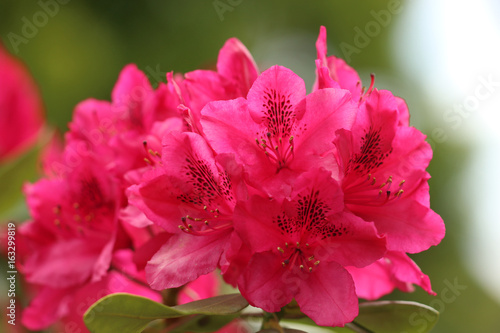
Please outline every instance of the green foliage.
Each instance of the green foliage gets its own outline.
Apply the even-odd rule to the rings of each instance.
[[[194,332],[208,332],[223,326],[229,322],[235,316],[227,316],[237,313],[248,305],[247,301],[239,294],[224,295],[171,307],[166,306],[143,297],[122,293],[106,296],[91,306],[84,315],[84,322],[91,332],[98,333],[111,333],[115,332],[128,333],[140,332],[151,322],[158,319],[174,318],[192,316],[190,320],[184,322],[180,327],[176,327],[174,331],[179,332],[188,330]],[[224,317],[216,319],[209,317],[215,315]]]
[[[438,319],[439,313],[434,309],[428,306],[416,302],[400,301],[380,301],[376,302],[369,302],[360,304],[359,315],[352,324],[366,330],[361,332],[386,333],[399,333],[403,332],[410,333],[422,333],[429,332],[436,323]],[[422,322],[422,318],[425,318],[425,322]]]
[[[0,182],[1,186],[0,197],[0,220],[7,222],[9,218],[12,218],[13,211],[16,207],[23,199],[23,195],[21,189],[25,182],[35,180],[38,175],[38,163],[39,147],[35,147],[20,157],[10,161],[4,164],[0,164]]]
[[[379,301],[377,302],[368,302],[360,304],[359,315],[353,322],[348,324],[343,328],[336,327],[332,328],[325,328],[332,332],[339,333],[347,333],[351,332],[362,333],[425,333],[430,331],[437,322],[439,313],[434,309],[430,307],[416,302],[398,301]],[[288,321],[305,325],[317,326],[310,318],[301,318],[299,319],[287,319]]]

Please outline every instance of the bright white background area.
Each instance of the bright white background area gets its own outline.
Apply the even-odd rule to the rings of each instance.
[[[447,134],[447,140],[467,146],[472,152],[463,174],[455,180],[455,188],[460,188],[460,203],[450,199],[449,205],[466,205],[469,212],[461,251],[471,273],[500,303],[500,18],[500,2],[493,0],[445,0],[441,1],[420,0],[407,2],[395,29],[393,44],[399,67],[417,81],[439,111],[430,118]],[[455,221],[444,221],[451,224]]]

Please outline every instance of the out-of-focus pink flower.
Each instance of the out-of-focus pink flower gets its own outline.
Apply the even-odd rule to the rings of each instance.
[[[44,122],[43,107],[39,92],[33,80],[28,71],[22,63],[10,55],[0,42],[0,162],[13,157],[21,153],[34,144],[42,128]]]
[[[70,130],[66,135],[66,141],[81,140],[87,144],[82,149],[90,150],[101,156],[108,171],[121,178],[128,171],[146,166],[145,159],[150,158],[149,152],[161,150],[161,139],[164,134],[172,130],[182,130],[183,126],[182,116],[177,109],[178,96],[169,86],[162,83],[157,90],[153,90],[145,74],[134,65],[128,65],[122,71],[112,93],[112,102],[89,99],[84,101],[77,105],[72,121],[69,126]],[[147,142],[146,148],[143,143]]]
[[[220,281],[217,275],[214,272],[209,274],[203,275],[199,277],[195,280],[185,285],[179,293],[178,298],[178,304],[183,304],[194,301],[204,299],[218,295],[221,286]]]
[[[330,173],[322,169],[312,169],[298,177],[289,199],[282,200],[270,199],[265,196],[254,196],[247,202],[239,202],[235,212],[235,227],[241,238],[251,248],[252,256],[238,283],[241,293],[253,305],[270,312],[276,312],[295,298],[301,310],[318,324],[328,326],[341,326],[353,320],[359,310],[353,280],[344,267],[349,266],[363,267],[377,261],[385,252],[385,240],[379,237],[372,223],[367,223],[344,209],[342,189],[331,177]]]
[[[32,220],[20,227],[20,235],[25,238],[29,251],[22,263],[22,270],[28,282],[50,286],[56,288],[63,288],[77,285],[90,281],[98,281],[107,271],[118,229],[117,213],[120,203],[119,184],[102,166],[96,156],[86,156],[85,159],[74,160],[74,167],[66,166],[72,169],[65,176],[51,179],[43,179],[32,185],[27,185],[25,190]],[[74,145],[68,145],[62,157],[67,157],[75,149]],[[68,253],[71,253],[71,260],[68,260]]]
[[[161,295],[157,292],[151,290],[145,283],[144,273],[138,272],[132,261],[133,253],[129,250],[121,250],[114,253],[111,262],[111,271],[102,279],[98,281],[71,287],[63,288],[51,287],[46,285],[39,287],[35,297],[23,312],[22,321],[23,325],[32,330],[40,330],[48,327],[60,319],[62,321],[55,326],[63,330],[68,331],[89,332],[83,321],[83,315],[89,307],[101,298],[107,295],[120,292],[129,293],[149,298],[157,302],[161,302]]]

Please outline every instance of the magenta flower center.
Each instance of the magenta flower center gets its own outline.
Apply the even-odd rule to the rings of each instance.
[[[277,247],[277,250],[283,258],[282,265],[291,270],[297,268],[310,272],[321,262],[314,257],[314,252],[320,247],[324,246],[331,237],[338,237],[347,234],[348,230],[340,224],[336,225],[329,217],[331,209],[321,198],[319,191],[314,189],[305,195],[298,195],[298,199],[295,204],[295,213],[293,217],[284,212],[276,217],[273,221],[280,229],[281,233],[289,240],[281,246]]]
[[[264,97],[265,102],[262,105],[262,110],[264,122],[267,129],[266,133],[255,139],[257,144],[271,160],[277,164],[278,170],[286,166],[289,161],[293,158],[294,150],[294,137],[292,133],[294,129],[296,117],[289,97],[282,94],[274,89],[267,88]]]
[[[106,230],[112,227],[112,223],[105,223],[107,217],[111,219],[114,213],[114,203],[105,198],[96,179],[81,179],[79,190],[71,194],[68,203],[57,204],[52,210],[54,217],[53,223],[59,229],[64,232],[78,235],[85,236],[87,232],[93,231]]]
[[[360,204],[374,206],[384,205],[388,202],[399,198],[404,193],[403,186],[406,180],[400,180],[397,187],[394,191],[393,180],[393,176],[389,176],[385,182],[380,183],[373,175],[383,164],[385,160],[392,152],[392,148],[388,151],[383,151],[382,144],[381,128],[374,129],[371,125],[369,129],[361,139],[361,147],[359,152],[352,155],[346,168],[346,177],[343,183],[346,204]]]
[[[195,235],[205,235],[229,229],[233,227],[231,211],[234,204],[234,200],[231,182],[226,172],[219,172],[217,179],[212,170],[204,160],[194,156],[186,156],[184,168],[186,179],[192,190],[178,195],[177,200],[196,208],[192,214],[196,216],[186,215],[181,220],[183,224],[178,227],[185,232]]]

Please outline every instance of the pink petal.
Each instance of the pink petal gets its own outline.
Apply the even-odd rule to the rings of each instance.
[[[350,129],[354,122],[356,115],[356,105],[352,102],[350,94],[344,90],[331,88],[316,91],[308,95],[305,100],[305,112],[300,123],[307,127],[306,131],[296,138],[296,147],[294,163],[307,165],[312,156],[321,156],[326,152],[332,150],[333,146],[332,142],[335,137],[335,131],[341,128]]]
[[[317,54],[317,58],[320,62],[322,67],[323,66],[327,65],[326,61],[327,53],[327,34],[326,27],[322,26],[320,26],[320,30],[316,43]]]
[[[178,305],[183,304],[194,301],[204,299],[211,297],[216,296],[220,287],[220,283],[217,276],[213,272],[199,277],[195,280],[189,283],[183,287],[178,296]]]
[[[165,175],[163,170],[156,169],[147,174],[147,181],[140,185],[133,185],[127,189],[127,194],[129,203],[135,206],[146,215],[146,217],[169,232],[174,233],[179,231],[178,225],[180,225],[183,214],[179,209],[178,201],[167,198],[173,187],[171,178],[167,175]]]
[[[280,203],[265,197],[255,195],[246,202],[238,202],[235,208],[234,215],[234,223],[235,231],[239,234],[240,238],[248,243],[253,252],[262,252],[274,249],[282,243],[287,242],[281,233],[279,228],[273,223],[273,218],[277,216],[283,211]]]
[[[96,268],[100,270],[96,265],[101,253],[103,246],[102,241],[94,240],[92,243],[85,239],[74,239],[70,240],[60,240],[52,245],[39,248],[37,252],[32,253],[28,260],[24,263],[24,272],[27,280],[31,283],[41,284],[57,288],[63,288],[77,285],[85,282],[92,277]],[[110,257],[106,256],[102,258],[102,264],[109,267]],[[72,260],[68,260],[68,253],[72,254]]]
[[[245,97],[258,75],[258,70],[254,60],[245,46],[236,38],[229,38],[220,51],[217,63],[217,69],[218,73],[225,77],[230,79],[236,83],[236,96],[241,97]]]
[[[316,60],[316,69],[317,79],[313,87],[313,92],[319,89],[330,88],[334,88],[341,89],[340,85],[336,81],[331,78],[329,69],[321,64],[321,63],[320,59]]]
[[[258,178],[265,177],[273,168],[273,164],[263,153],[255,141],[261,129],[251,118],[247,108],[247,104],[246,100],[242,98],[229,101],[220,101],[209,103],[202,111],[202,119],[201,123],[205,134],[210,144],[218,154],[225,153],[234,154],[237,162],[244,165],[249,169],[259,173],[254,177]]]
[[[349,267],[348,270],[351,274],[355,282],[357,296],[369,300],[375,300],[391,292],[396,288],[406,292],[413,291],[413,284],[420,286],[431,295],[435,295],[431,288],[430,280],[428,276],[422,273],[419,267],[405,254],[401,252],[388,252],[385,257],[366,267],[360,268]]]
[[[184,83],[189,99],[189,107],[193,112],[194,119],[198,122],[200,117],[200,112],[205,105],[209,102],[219,100],[228,100],[237,96],[227,96],[226,87],[226,79],[216,72],[205,70],[197,70],[185,74],[185,79]]]
[[[255,122],[260,123],[275,120],[286,114],[294,112],[294,109],[306,95],[306,91],[304,81],[297,75],[287,68],[281,66],[275,65],[262,73],[254,83],[247,96],[249,110],[251,115]],[[277,127],[286,127],[292,124],[281,123],[277,123],[272,126],[279,130],[284,130]],[[277,118],[267,120],[266,117]]]
[[[316,40],[317,58],[319,61],[317,68],[324,67],[328,68],[330,77],[339,84],[340,88],[350,90],[353,100],[357,102],[361,96],[361,81],[356,71],[345,63],[345,61],[334,56],[327,57],[327,34],[325,26],[321,26],[317,41]],[[316,89],[321,89],[323,84],[328,81],[323,73],[319,72],[317,80]]]
[[[146,100],[150,98],[153,90],[146,75],[137,68],[135,64],[129,64],[122,69],[117,82],[112,92],[112,96],[113,112],[115,113],[115,117],[126,117],[132,126],[141,128],[147,126],[144,121],[143,112],[144,114],[143,106]]]
[[[23,310],[21,317],[21,323],[27,328],[34,331],[42,330],[47,328],[67,314],[69,310],[69,303],[75,289],[71,288],[57,288],[43,287],[38,293],[35,298],[31,300],[30,304]]]
[[[300,280],[294,277],[292,273],[285,270],[282,266],[280,257],[270,252],[254,254],[247,268],[240,280],[238,286],[243,296],[248,300],[251,305],[258,307],[268,312],[277,312],[292,300],[293,296],[290,286],[296,287]]]
[[[138,269],[143,270],[147,264],[147,263],[160,249],[168,240],[172,235],[171,233],[163,232],[157,234],[139,248],[135,252],[133,260]]]
[[[301,311],[315,321],[317,325],[326,326],[343,326],[347,323],[351,322],[358,314],[358,301],[355,292],[354,284],[350,275],[346,270],[336,263],[331,262],[319,264],[313,273],[306,273],[306,279],[299,282],[300,286],[295,297],[300,307]]]
[[[337,81],[342,89],[346,89],[350,91],[354,101],[358,101],[361,97],[362,85],[358,73],[343,60],[334,56],[331,56],[327,58],[328,65],[327,65],[330,70],[330,74],[333,80]]]
[[[106,278],[96,283],[86,285],[71,293],[71,302],[68,304],[69,310],[68,314],[64,317],[61,323],[66,330],[70,330],[74,332],[88,332],[83,320],[83,315],[91,305],[103,297],[115,293],[126,293],[149,298],[157,302],[161,302],[161,294],[145,286],[132,281],[120,273],[113,271],[108,274]]]
[[[347,205],[350,210],[367,221],[373,221],[375,224],[379,233],[385,234],[387,238],[387,249],[394,251],[417,253],[426,250],[431,246],[439,244],[444,236],[445,230],[444,224],[442,218],[428,207],[410,198],[405,198],[404,196],[384,206],[369,206]]]
[[[343,212],[328,218],[334,222],[334,225],[346,230],[343,234],[323,239],[319,241],[319,248],[314,252],[314,257],[321,261],[334,261],[344,266],[353,266],[362,267],[370,264],[383,256],[386,251],[386,240],[377,235],[377,230],[372,223],[368,223],[356,216],[348,212]]]
[[[180,233],[172,236],[151,259],[146,267],[146,273],[148,281],[153,289],[159,290],[178,287],[196,279],[202,275],[210,273],[217,268],[221,255],[229,239],[230,232],[226,231],[213,235],[201,236],[195,236],[184,233]]]

